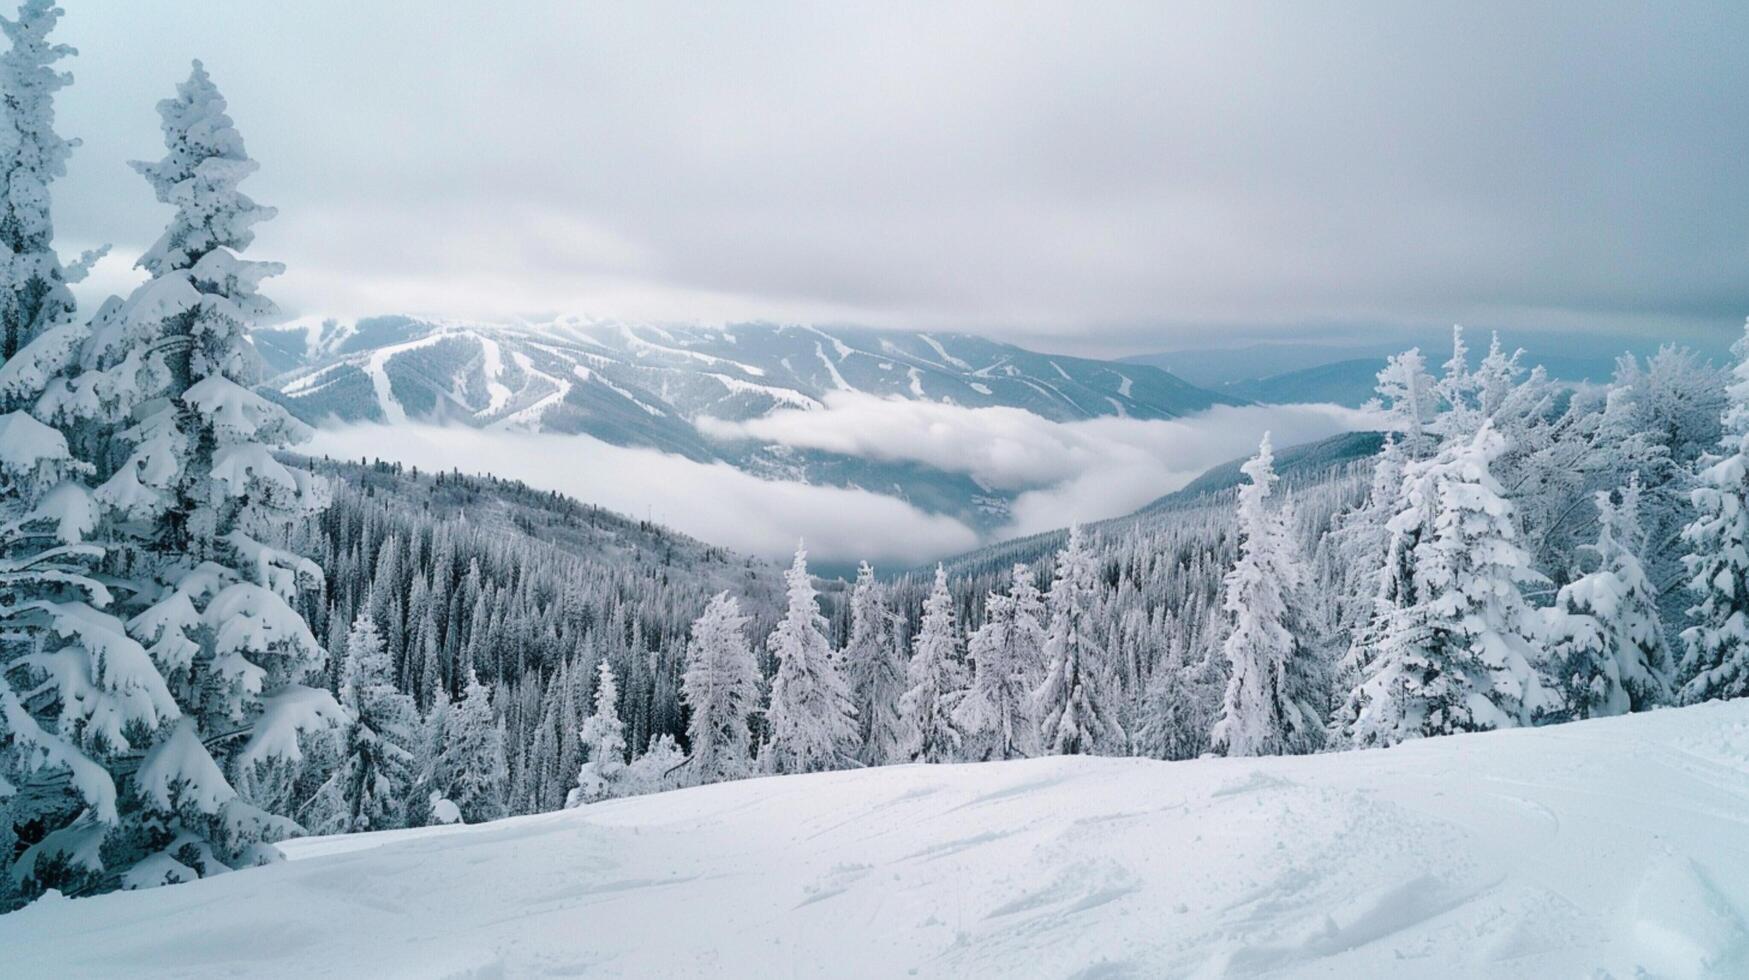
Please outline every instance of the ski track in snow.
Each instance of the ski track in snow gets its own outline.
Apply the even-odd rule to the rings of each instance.
[[[1280,759],[1207,759],[1175,764],[1132,759],[1056,758],[962,766],[909,766],[737,782],[486,824],[292,841],[287,863],[160,890],[41,902],[0,919],[0,944],[11,976],[592,976],[1414,976],[1744,976],[1749,969],[1749,700],[1534,730],[1427,740],[1387,750]]]
[[[493,339],[483,336],[479,336],[475,338],[481,346],[483,361],[482,371],[489,398],[488,405],[476,414],[487,417],[495,415],[507,404],[511,396],[511,390],[501,382],[503,367],[502,351],[498,343]]]
[[[386,363],[397,354],[437,343],[451,336],[448,332],[439,331],[410,342],[379,348],[371,353],[365,363],[365,370],[370,379],[379,408],[388,423],[401,424],[407,421],[405,410],[393,396],[391,384],[386,372]]]
[[[967,362],[948,353],[943,345],[931,335],[924,333],[917,336],[930,346],[943,361],[962,370],[971,371],[971,365]]]
[[[835,387],[842,391],[857,391],[854,387],[849,385],[836,366],[825,354],[823,344],[816,342],[816,357],[826,369]]]

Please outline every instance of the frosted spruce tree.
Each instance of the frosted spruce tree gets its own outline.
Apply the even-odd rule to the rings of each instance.
[[[770,739],[762,752],[764,770],[775,773],[803,773],[842,768],[856,764],[857,734],[855,712],[846,683],[836,667],[825,635],[827,624],[818,607],[815,591],[807,570],[805,548],[798,546],[794,561],[786,574],[788,597],[786,613],[769,638],[767,647],[779,663],[772,681],[767,716]]]
[[[71,268],[64,268],[53,246],[50,182],[65,175],[67,159],[79,141],[64,139],[54,131],[54,94],[73,80],[70,74],[55,68],[56,63],[76,50],[48,39],[63,11],[50,0],[25,0],[14,19],[0,18],[0,26],[10,43],[0,60],[0,91],[4,98],[4,129],[0,136],[0,258],[0,361],[9,361],[37,335],[72,320],[75,304],[67,283],[79,281],[104,250],[85,254]]]
[[[598,676],[594,698],[594,709],[582,725],[581,740],[587,757],[578,774],[576,787],[567,799],[567,806],[591,803],[623,795],[627,778],[626,745],[623,723],[619,714],[619,688],[614,672],[605,658],[598,663]]]
[[[50,188],[76,141],[62,140],[54,130],[53,96],[72,79],[53,65],[73,49],[47,40],[62,12],[50,3],[29,0],[12,20],[0,20],[10,45],[0,57],[0,347],[0,429],[0,912],[46,887],[79,894],[112,886],[130,859],[129,843],[140,836],[122,791],[142,749],[180,713],[156,666],[113,613],[118,607],[100,565],[106,554],[97,505],[85,481],[96,469],[88,460],[92,446],[73,423],[36,407],[45,389],[74,364],[91,331],[73,320],[74,302],[65,284],[78,278],[99,253],[90,253],[65,271],[53,247]]]
[[[1016,659],[1034,689],[1042,680],[1048,665],[1046,652],[1048,611],[1044,596],[1038,588],[1033,571],[1029,566],[1017,563],[1011,571],[1009,595],[1013,602],[1013,640],[1016,645]]]
[[[741,614],[738,600],[725,591],[715,596],[693,626],[687,668],[682,681],[682,696],[690,711],[687,732],[691,751],[687,778],[694,783],[710,783],[747,776],[751,765],[749,718],[758,711],[761,688],[759,670],[743,630],[750,617]]]
[[[1691,591],[1698,599],[1688,612],[1695,623],[1682,633],[1684,653],[1679,669],[1681,701],[1686,704],[1749,696],[1749,327],[1746,323],[1744,336],[1731,348],[1737,360],[1728,383],[1720,451],[1701,460],[1696,487],[1690,495],[1696,515],[1681,535],[1690,552],[1684,558]]]
[[[1452,354],[1443,366],[1443,374],[1434,387],[1440,407],[1437,429],[1440,437],[1448,442],[1473,436],[1483,419],[1478,406],[1479,381],[1469,368],[1469,352],[1461,325],[1454,325],[1452,329]]]
[[[965,736],[966,758],[973,761],[1016,758],[1035,754],[1038,727],[1030,711],[1045,639],[1037,611],[1043,606],[1028,567],[1018,563],[1013,570],[1009,594],[989,593],[985,603],[986,619],[967,643],[974,670],[970,688],[953,713],[955,724]]]
[[[1382,577],[1387,566],[1391,539],[1388,524],[1400,509],[1400,500],[1404,487],[1405,455],[1394,433],[1387,433],[1382,449],[1375,459],[1367,496],[1358,507],[1337,516],[1322,545],[1334,551],[1337,593],[1329,598],[1335,603],[1333,627],[1340,655],[1333,672],[1341,690],[1351,689],[1365,672],[1370,655],[1376,651],[1379,638],[1371,630],[1385,621],[1376,614],[1384,587]]]
[[[148,750],[137,771],[133,799],[145,814],[135,847],[142,861],[123,881],[135,886],[180,880],[274,859],[271,842],[298,829],[285,815],[304,737],[339,724],[345,715],[326,690],[304,683],[323,669],[327,656],[292,605],[298,593],[322,587],[317,565],[275,545],[326,503],[325,486],[273,454],[306,436],[305,427],[251,390],[257,360],[246,333],[251,322],[274,308],[256,287],[281,266],[238,258],[253,238],[250,226],[273,215],[237,189],[254,168],[215,88],[197,62],[189,80],[159,106],[168,153],[157,163],[135,165],[175,213],[166,232],[139,262],[152,276],[124,301],[111,300],[97,313],[75,373],[53,382],[36,411],[78,432],[95,454],[113,571],[127,578],[128,632],[146,646],[182,708],[182,719]]]
[[[1249,482],[1240,488],[1238,502],[1238,558],[1224,580],[1223,607],[1230,618],[1230,629],[1222,648],[1230,669],[1222,710],[1210,734],[1215,751],[1232,757],[1308,753],[1321,747],[1324,722],[1313,683],[1308,682],[1315,653],[1292,628],[1290,604],[1304,587],[1306,571],[1280,515],[1267,505],[1277,479],[1269,436],[1265,433],[1257,454],[1241,468]]]
[[[962,738],[953,721],[953,712],[966,687],[965,667],[960,654],[960,641],[952,597],[944,567],[938,564],[932,589],[926,600],[907,673],[908,687],[898,704],[910,738],[905,755],[912,761],[937,762],[958,761]]]
[[[1376,622],[1368,634],[1377,638],[1360,683],[1349,693],[1342,714],[1347,736],[1360,746],[1388,745],[1416,737],[1513,727],[1532,723],[1557,705],[1540,674],[1539,619],[1521,594],[1520,585],[1542,581],[1519,546],[1513,512],[1489,469],[1504,448],[1504,439],[1485,423],[1472,438],[1452,442],[1435,457],[1408,465],[1402,510],[1389,523],[1391,537]]]
[[[120,845],[139,832],[118,791],[129,757],[180,716],[178,706],[155,664],[108,609],[113,599],[93,567],[104,551],[86,540],[98,523],[97,507],[80,479],[91,467],[72,458],[63,435],[21,411],[0,415],[0,912],[46,887],[77,894],[103,887]],[[19,842],[14,828],[35,827],[34,841]]]
[[[1645,539],[1639,521],[1640,485],[1636,476],[1617,492],[1600,491],[1594,496],[1599,528],[1593,551],[1599,564],[1593,571],[1560,588],[1554,606],[1546,611],[1549,672],[1564,703],[1564,717],[1578,719],[1619,714],[1651,708],[1667,701],[1671,660],[1657,606],[1658,598],[1638,555]]]
[[[859,758],[865,765],[877,766],[905,761],[908,734],[898,704],[907,686],[908,659],[886,594],[866,561],[860,564],[850,600],[850,628],[846,644],[838,659],[857,713],[860,743]]]
[[[440,798],[454,805],[462,820],[472,824],[505,816],[508,767],[503,731],[499,728],[491,702],[491,692],[470,668],[462,698],[451,706],[442,729],[443,746],[436,770],[441,773]]]
[[[1095,634],[1094,606],[1098,588],[1096,559],[1088,547],[1079,524],[1071,527],[1065,548],[1059,552],[1048,601],[1050,620],[1044,649],[1048,665],[1044,680],[1034,694],[1034,712],[1039,721],[1040,751],[1046,754],[1090,754],[1123,748],[1124,732],[1118,719],[1116,700],[1109,695],[1104,653]]]
[[[1425,359],[1417,347],[1391,357],[1377,376],[1377,397],[1372,407],[1386,413],[1390,429],[1400,433],[1407,452],[1415,457],[1425,454],[1434,441],[1431,431],[1438,412],[1437,384],[1427,370]]]
[[[349,631],[345,648],[339,700],[349,716],[342,732],[340,767],[335,776],[343,808],[335,832],[353,832],[386,829],[401,825],[414,774],[418,716],[411,696],[395,688],[392,662],[375,626],[362,608]]]

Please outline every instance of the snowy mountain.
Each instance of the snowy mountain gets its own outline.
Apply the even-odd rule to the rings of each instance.
[[[702,461],[724,461],[756,475],[894,493],[932,512],[948,513],[985,528],[1003,523],[1008,497],[964,476],[904,462],[879,462],[835,453],[754,442],[709,440],[695,425],[703,417],[742,422],[781,408],[818,408],[829,393],[843,391],[978,407],[1013,406],[1058,422],[1100,417],[1171,418],[1242,400],[1199,389],[1160,369],[1049,355],[969,336],[746,324],[720,329],[641,326],[567,319],[526,326],[494,326],[379,316],[348,324],[327,321],[256,330],[255,343],[275,375],[266,386],[270,393],[306,421],[429,421],[589,435],[616,445],[648,447]]]
[[[958,766],[917,765],[726,783],[473,826],[386,832],[288,842],[289,863],[150,892],[44,900],[0,920],[0,945],[17,975],[234,976],[832,975],[849,976],[1740,976],[1749,965],[1749,853],[1736,846],[1749,787],[1749,703],[1737,701],[1557,727],[1421,740],[1387,750],[1304,757],[1181,761],[1066,757]]]
[[[523,327],[449,323],[401,317],[376,317],[345,325],[333,321],[256,330],[255,341],[277,376],[270,385],[306,419],[379,420],[429,416],[483,426],[515,426],[565,432],[584,431],[616,443],[691,441],[671,433],[702,415],[737,421],[783,406],[812,407],[831,391],[853,391],[966,405],[1018,407],[1057,421],[1110,416],[1169,419],[1238,400],[1197,388],[1160,369],[1043,354],[973,336],[750,324],[721,328],[648,326],[567,319]]]

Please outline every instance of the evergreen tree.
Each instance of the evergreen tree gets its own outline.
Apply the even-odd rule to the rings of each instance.
[[[839,658],[857,712],[860,745],[859,760],[866,765],[875,766],[903,762],[909,738],[905,719],[899,711],[899,701],[907,687],[908,658],[897,620],[884,589],[875,579],[873,569],[865,562],[860,565],[850,601],[851,622],[847,643]]]
[[[944,567],[938,564],[932,590],[925,602],[922,622],[913,643],[913,653],[908,670],[909,687],[900,700],[900,713],[905,719],[910,740],[905,754],[913,761],[940,762],[957,761],[963,737],[953,723],[953,712],[966,687],[965,669],[959,651],[960,640],[955,619],[954,604]]]
[[[91,567],[104,551],[86,540],[98,521],[96,507],[78,478],[90,468],[71,457],[63,434],[22,413],[0,414],[0,912],[16,902],[15,886],[26,884],[26,894],[49,886],[76,893],[97,885],[105,869],[104,846],[127,815],[118,804],[117,778],[126,755],[180,715],[175,699],[146,652],[107,611],[112,596]],[[35,828],[21,841],[18,829]]]
[[[771,683],[770,704],[767,714],[770,736],[762,760],[767,771],[777,773],[801,773],[841,768],[854,763],[857,747],[855,709],[845,682],[835,666],[825,634],[827,624],[816,603],[816,593],[806,568],[806,550],[799,546],[787,575],[788,599],[786,614],[768,640],[768,647],[779,663]]]
[[[135,164],[176,212],[165,233],[139,262],[153,276],[125,301],[110,300],[98,313],[74,374],[50,386],[37,408],[63,424],[80,425],[100,452],[97,497],[117,550],[110,562],[131,579],[129,632],[147,646],[182,708],[183,719],[147,752],[136,775],[135,798],[148,816],[135,853],[146,855],[123,880],[130,886],[176,881],[278,857],[267,844],[298,829],[280,813],[293,803],[282,789],[302,759],[302,739],[345,718],[329,692],[303,683],[323,669],[327,657],[293,604],[321,587],[321,571],[312,561],[273,545],[325,504],[324,485],[275,458],[274,452],[304,437],[306,428],[252,390],[256,359],[246,333],[250,322],[274,308],[255,288],[281,266],[237,258],[253,238],[250,226],[273,215],[236,188],[255,169],[216,89],[198,63],[176,98],[159,103],[168,154],[156,164]]]
[[[444,794],[450,784],[449,776],[445,768],[444,754],[453,703],[447,691],[440,688],[422,719],[418,735],[418,747],[412,797],[409,802],[408,823],[413,826],[421,826],[433,821],[433,807],[445,799]]]
[[[1223,607],[1231,618],[1231,629],[1222,649],[1230,668],[1223,709],[1211,732],[1213,750],[1234,757],[1311,752],[1321,746],[1323,720],[1319,714],[1319,699],[1308,697],[1317,686],[1306,679],[1314,653],[1290,628],[1290,604],[1303,586],[1305,572],[1295,553],[1294,544],[1279,515],[1270,511],[1267,503],[1276,482],[1270,438],[1265,433],[1257,455],[1241,467],[1250,482],[1240,488],[1238,505],[1239,557],[1225,578]]]
[[[1418,456],[1426,452],[1432,441],[1431,431],[1438,409],[1436,383],[1426,370],[1426,362],[1419,349],[1412,349],[1389,358],[1377,377],[1378,398],[1373,406],[1385,412],[1392,430],[1402,433],[1403,441],[1410,454]]]
[[[567,800],[569,806],[595,802],[624,794],[627,767],[624,727],[618,709],[619,691],[615,676],[609,663],[604,658],[598,665],[598,678],[594,699],[594,711],[584,722],[581,733],[581,742],[589,757],[579,771],[576,788]]]
[[[1051,618],[1044,649],[1049,664],[1045,679],[1034,695],[1035,714],[1040,724],[1040,749],[1047,754],[1094,754],[1102,750],[1121,748],[1125,735],[1116,716],[1117,704],[1109,697],[1104,654],[1098,643],[1093,609],[1098,587],[1096,561],[1078,524],[1071,527],[1065,548],[1058,554],[1055,577],[1050,589],[1048,605]]]
[[[78,282],[107,248],[85,254],[70,268],[64,268],[53,246],[50,182],[65,175],[67,158],[80,141],[63,139],[54,131],[53,95],[72,81],[71,75],[54,67],[61,58],[77,53],[71,46],[49,42],[48,36],[63,13],[51,0],[24,0],[15,19],[0,18],[0,27],[11,44],[0,58],[0,93],[4,94],[6,131],[0,152],[0,247],[4,260],[0,276],[0,362],[9,361],[36,336],[71,320],[76,306],[67,283]]]
[[[1044,637],[1034,608],[1040,605],[1029,567],[1018,563],[1013,569],[1009,595],[990,592],[985,603],[986,619],[967,643],[974,671],[970,689],[953,714],[956,726],[965,734],[968,760],[1015,758],[1033,754],[1038,727],[1031,714],[1031,693],[1038,682],[1036,678]]]
[[[441,775],[441,796],[454,805],[462,819],[471,824],[505,816],[508,768],[504,735],[493,710],[490,691],[471,670],[462,698],[451,708],[443,728],[443,746],[437,769]]]
[[[414,775],[414,741],[417,716],[411,697],[395,688],[389,656],[373,623],[362,611],[354,622],[347,638],[340,701],[350,717],[344,729],[341,769],[336,775],[344,803],[344,831],[360,831],[392,828],[402,823],[402,812]]]
[[[1547,637],[1551,673],[1564,700],[1566,718],[1587,718],[1645,710],[1667,701],[1670,658],[1657,606],[1657,597],[1637,553],[1644,539],[1639,522],[1640,485],[1636,476],[1617,493],[1599,492],[1594,499],[1599,521],[1598,541],[1591,548],[1599,561],[1596,570],[1562,587],[1549,614]]]
[[[106,554],[97,506],[84,481],[95,470],[77,422],[34,407],[55,376],[71,367],[89,336],[88,326],[72,322],[74,303],[65,283],[76,280],[98,253],[90,253],[71,270],[63,270],[53,246],[49,183],[64,174],[66,157],[75,144],[54,133],[53,95],[72,78],[52,66],[73,49],[47,41],[62,11],[43,0],[26,0],[15,20],[0,20],[10,45],[0,57],[0,99],[4,104],[4,139],[0,141],[0,369],[0,518],[0,913],[45,887],[77,894],[114,884],[110,868],[127,860],[116,852],[138,834],[137,819],[118,789],[133,756],[180,713],[156,666],[113,614],[117,607],[100,565]]]
[[[1504,439],[1486,422],[1471,439],[1453,441],[1435,458],[1407,466],[1403,509],[1389,524],[1391,538],[1378,615],[1381,620],[1369,632],[1378,638],[1376,649],[1363,658],[1367,671],[1344,705],[1347,735],[1360,745],[1387,745],[1415,737],[1528,725],[1555,705],[1538,672],[1537,620],[1520,591],[1521,584],[1542,581],[1518,544],[1512,509],[1489,469],[1504,448]]]
[[[1721,452],[1704,458],[1691,499],[1697,515],[1682,533],[1690,552],[1685,558],[1690,590],[1699,600],[1688,610],[1695,623],[1681,634],[1685,650],[1680,667],[1680,698],[1685,704],[1749,696],[1749,327],[1746,323],[1744,336],[1732,347],[1737,360],[1727,390],[1727,405],[1722,417]]]
[[[746,776],[751,763],[749,717],[758,711],[761,687],[757,665],[743,631],[749,618],[741,614],[739,602],[727,592],[716,595],[693,626],[688,665],[683,679],[682,696],[690,710],[688,737],[691,750],[689,779],[706,784]]]

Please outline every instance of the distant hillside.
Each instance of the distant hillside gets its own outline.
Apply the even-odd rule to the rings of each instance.
[[[1228,383],[1216,389],[1224,393],[1260,403],[1279,404],[1306,403],[1330,403],[1358,408],[1374,397],[1378,373],[1385,365],[1384,358],[1357,358],[1253,380]]]
[[[1157,367],[1197,385],[1242,398],[1278,403],[1313,400],[1273,393],[1277,387],[1304,387],[1309,393],[1324,389],[1343,399],[1337,403],[1352,403],[1361,360],[1381,364],[1386,357],[1410,347],[1419,347],[1433,365],[1441,364],[1449,356],[1451,341],[1449,328],[1408,333],[1394,332],[1388,341],[1344,343],[1260,343],[1230,348],[1194,349],[1134,355],[1120,359],[1121,363]],[[1585,337],[1581,343],[1569,332],[1509,330],[1500,335],[1508,349],[1524,348],[1524,363],[1542,366],[1555,380],[1605,382],[1612,376],[1617,356],[1629,352],[1646,358],[1665,342],[1656,337]],[[1474,359],[1486,351],[1492,331],[1470,328],[1465,335]],[[1691,344],[1706,358],[1722,359],[1727,355],[1723,342]],[[1326,376],[1316,371],[1347,363],[1350,367]]]

